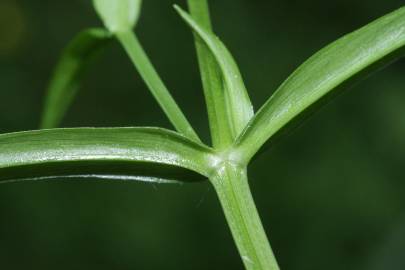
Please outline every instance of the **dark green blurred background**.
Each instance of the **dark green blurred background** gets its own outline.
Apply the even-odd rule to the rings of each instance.
[[[250,169],[250,181],[263,222],[280,265],[284,270],[337,269],[404,270],[405,263],[405,64],[402,60],[366,80],[341,96],[309,120],[305,125],[254,162]],[[213,190],[208,183],[184,185],[153,185],[135,182],[131,183],[73,180],[0,185],[0,269],[243,269]],[[257,109],[295,67],[320,48],[337,38],[403,5],[403,0],[368,1],[364,0],[303,1],[265,0],[213,0],[211,8],[216,31],[233,53],[239,64],[254,103]],[[85,27],[100,25],[88,1],[80,0],[61,1],[47,0],[0,0],[0,133],[37,128],[47,80],[62,48],[73,35]],[[64,127],[89,126],[170,126],[118,44],[113,44],[90,73],[74,104],[63,123]],[[185,6],[185,0],[146,0],[137,31],[146,50],[166,83],[198,131],[208,141],[207,122],[191,34],[170,6],[175,3]]]

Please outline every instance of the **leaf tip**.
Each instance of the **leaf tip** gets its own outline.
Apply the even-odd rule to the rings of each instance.
[[[115,1],[107,0],[93,0],[93,5],[97,13],[102,20],[107,29],[113,33],[128,31],[135,27],[139,17],[141,6],[141,0],[113,0]]]
[[[184,10],[179,6],[176,4],[174,4],[173,7],[175,10],[183,19],[188,20],[190,17],[190,15]]]

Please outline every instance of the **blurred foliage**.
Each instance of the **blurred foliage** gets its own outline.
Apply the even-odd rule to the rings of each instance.
[[[348,269],[397,270],[405,268],[405,173],[403,165],[405,158],[405,63],[403,59],[351,89],[327,106],[293,134],[256,160],[250,169],[252,189],[267,232],[282,269]],[[207,183],[184,185],[151,185],[140,183],[74,180],[0,185],[0,268],[5,269],[216,269],[243,269],[212,187]],[[292,70],[313,53],[335,39],[403,5],[403,0],[368,1],[362,0],[307,1],[263,0],[225,0],[210,2],[216,31],[233,53],[239,64],[257,109]],[[86,27],[100,25],[89,1],[79,0],[64,1],[2,0],[0,4],[0,133],[37,128],[45,88],[51,71],[62,48],[78,31]],[[89,126],[170,126],[119,46],[114,43],[90,75],[63,123],[64,127]],[[160,74],[192,122],[207,142],[208,127],[191,34],[172,9],[173,0],[149,0],[144,3],[143,13],[136,31]],[[175,2],[185,7],[185,0]]]

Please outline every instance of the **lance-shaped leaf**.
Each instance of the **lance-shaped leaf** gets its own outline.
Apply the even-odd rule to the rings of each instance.
[[[187,182],[201,180],[209,174],[211,162],[216,159],[209,148],[193,142],[175,132],[157,128],[78,128],[76,129],[54,129],[4,134],[0,135],[0,182],[67,177],[79,177],[102,178],[126,180],[136,180],[158,182],[183,181]]]
[[[219,148],[225,147],[231,144],[233,141],[231,134],[229,122],[227,118],[227,111],[224,105],[225,95],[223,88],[224,86],[222,78],[221,71],[215,58],[202,39],[195,32],[194,35],[195,44],[199,66],[207,111],[212,143],[214,147]],[[208,0],[187,0],[189,11],[194,20],[206,29],[212,31],[212,27],[209,12]]]
[[[220,68],[225,84],[225,102],[224,106],[226,107],[229,121],[233,137],[237,137],[252,117],[254,113],[252,105],[241,75],[236,63],[230,53],[222,42],[213,33],[201,26],[187,13],[177,6],[175,8],[183,19],[204,42],[214,56]]]
[[[293,120],[302,120],[302,116],[309,115],[303,112],[312,112],[320,100],[344,86],[361,78],[380,67],[404,55],[405,39],[405,6],[395,11],[369,24],[362,28],[339,39],[318,52],[303,64],[287,79],[263,106],[249,124],[237,142],[237,146],[243,154],[245,161],[249,160],[267,140],[277,137],[282,129]]]
[[[138,19],[140,13],[141,5],[141,0],[93,0],[93,4],[97,12],[103,21],[105,26],[110,32],[115,33],[119,32],[130,31],[135,25]]]
[[[103,50],[110,40],[110,34],[103,29],[88,29],[79,33],[68,45],[64,50],[60,59],[56,67],[52,78],[48,87],[46,99],[41,121],[41,128],[50,128],[57,127],[71,104],[80,86],[86,72],[96,56]]]

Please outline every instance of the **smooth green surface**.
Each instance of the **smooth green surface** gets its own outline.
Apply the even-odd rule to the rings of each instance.
[[[231,135],[232,139],[236,138],[245,127],[254,114],[253,107],[243,81],[242,77],[236,64],[233,58],[222,42],[213,34],[209,32],[202,27],[189,15],[176,5],[175,8],[180,15],[193,30],[205,43],[215,57],[221,70],[224,82],[225,100],[225,105],[227,117],[231,131]]]
[[[199,142],[200,140],[193,128],[186,118],[157,73],[143,49],[135,34],[131,31],[128,32],[118,33],[117,37],[126,51],[131,60],[155,98],[175,128],[181,133],[191,139]]]
[[[236,243],[242,260],[246,269],[259,270],[279,270],[277,262],[271,249],[264,230],[253,199],[249,186],[246,168],[240,167],[230,163],[224,163],[224,165],[217,169],[216,174],[211,177],[211,181],[215,187],[234,239]]]
[[[200,140],[193,128],[189,123],[154,68],[133,31],[140,12],[141,0],[119,0],[115,1],[105,0],[94,0],[93,3],[95,8],[108,30],[115,35],[122,45],[151,92],[171,122],[178,131],[193,140],[200,142]]]
[[[210,150],[187,139],[173,132],[156,128],[79,128],[77,129],[55,129],[12,133],[0,135],[0,181],[9,181],[58,177],[94,177],[127,180],[135,179],[154,182],[158,182],[170,180],[185,181],[191,181],[197,177],[189,172],[193,171],[203,175],[208,175],[212,154]]]
[[[211,137],[212,143],[214,147],[221,148],[225,147],[231,144],[232,140],[230,122],[229,124],[226,108],[224,87],[220,69],[217,61],[204,42],[197,34],[194,34],[196,48],[202,84],[204,92],[205,100],[208,116]],[[208,30],[212,29],[209,12],[208,4],[206,0],[188,0],[188,4],[190,13],[196,22],[197,22]]]
[[[312,161],[318,161],[313,163],[306,158],[303,158],[303,152],[305,152],[305,147],[302,142],[311,144],[311,140],[305,139],[305,137],[297,140],[296,144],[293,143],[287,147],[291,148],[289,154],[283,157],[283,151],[274,154],[264,163],[265,173],[260,175],[254,170],[254,178],[263,178],[270,181],[261,181],[255,184],[260,185],[256,190],[264,198],[261,202],[259,196],[259,202],[272,211],[261,211],[267,215],[267,221],[271,223],[272,231],[275,226],[275,233],[272,233],[272,238],[276,238],[275,240],[277,253],[284,256],[283,262],[284,265],[292,264],[297,269],[317,269],[317,268],[328,268],[347,269],[344,263],[339,260],[339,255],[336,255],[334,263],[324,259],[314,250],[322,242],[322,250],[316,250],[321,252],[326,249],[325,255],[332,258],[337,250],[338,254],[345,254],[356,259],[352,259],[352,266],[357,265],[360,257],[362,257],[364,246],[374,246],[384,241],[375,236],[371,227],[376,216],[385,216],[386,220],[392,219],[392,216],[396,216],[392,208],[388,206],[395,206],[400,200],[395,201],[395,196],[391,195],[399,194],[401,199],[404,196],[399,191],[403,190],[398,188],[398,192],[396,193],[396,188],[393,188],[391,185],[386,185],[381,189],[382,178],[386,183],[387,179],[399,179],[397,184],[404,181],[399,181],[402,178],[390,173],[384,174],[384,170],[379,171],[380,175],[373,173],[378,171],[375,167],[380,167],[382,162],[378,158],[388,152],[386,148],[381,149],[378,155],[374,153],[374,156],[368,155],[371,147],[366,148],[363,140],[367,141],[371,135],[359,136],[362,139],[357,141],[357,143],[347,144],[347,148],[342,149],[334,145],[339,143],[339,133],[350,134],[347,130],[347,125],[350,125],[350,119],[340,126],[338,126],[339,121],[331,123],[329,119],[318,134],[312,133],[312,136],[307,137],[312,139],[314,135],[324,138],[324,126],[327,128],[328,124],[333,126],[338,125],[337,132],[330,134],[330,136],[325,136],[327,141],[323,147],[329,149],[335,147],[335,152],[333,152],[337,157],[336,160],[339,160],[339,157],[347,163],[351,163],[353,156],[357,156],[357,162],[360,160],[365,163],[356,163],[357,173],[367,179],[367,181],[357,182],[357,177],[349,178],[345,174],[346,164],[328,163],[328,155],[319,157],[320,160],[317,160],[316,156],[321,155],[314,150],[318,144],[322,144],[322,139],[318,140],[312,144],[312,147],[307,148],[307,151],[311,152]],[[136,198],[127,206],[130,212],[137,212],[131,219],[126,220],[126,222],[120,222],[119,219],[121,215],[124,216],[129,213],[122,213],[122,210],[113,207],[115,216],[111,218],[112,222],[119,224],[119,232],[127,227],[126,224],[131,224],[131,227],[136,226],[141,221],[147,220],[145,232],[140,233],[135,229],[131,234],[122,233],[123,241],[116,241],[109,230],[107,235],[103,229],[100,229],[101,224],[98,223],[98,226],[90,226],[89,232],[100,229],[100,235],[103,235],[104,239],[110,236],[113,241],[106,242],[108,244],[100,245],[97,243],[93,244],[95,248],[90,250],[98,255],[94,256],[94,260],[98,263],[106,257],[111,256],[116,263],[115,266],[110,267],[115,269],[119,265],[120,267],[126,267],[121,265],[129,265],[133,267],[137,265],[137,261],[145,258],[139,253],[148,248],[152,250],[153,258],[157,258],[155,251],[160,244],[154,244],[168,236],[168,240],[175,240],[176,245],[171,245],[172,249],[166,251],[175,255],[168,258],[173,260],[176,254],[182,254],[181,261],[171,262],[174,267],[170,267],[175,269],[181,268],[183,265],[191,265],[183,260],[187,260],[184,252],[179,252],[180,238],[184,230],[184,239],[192,239],[194,235],[198,235],[199,230],[204,230],[207,227],[212,226],[212,236],[205,233],[203,239],[211,237],[213,241],[206,240],[206,248],[199,249],[202,251],[197,254],[200,261],[196,260],[195,266],[205,269],[212,267],[213,264],[210,260],[210,266],[200,266],[206,264],[205,256],[201,262],[201,254],[214,253],[214,264],[220,266],[223,260],[228,260],[230,266],[234,263],[234,259],[225,258],[230,253],[231,248],[220,248],[223,243],[228,241],[222,241],[226,233],[218,232],[221,226],[215,226],[218,225],[214,220],[208,220],[212,215],[207,215],[207,219],[199,218],[199,215],[194,215],[198,217],[194,220],[190,217],[193,212],[199,211],[198,206],[191,210],[183,216],[183,220],[191,223],[192,230],[187,233],[183,225],[183,221],[180,226],[175,212],[178,208],[167,208],[169,211],[162,211],[161,208],[173,202],[173,200],[168,200],[154,210],[158,209],[158,213],[150,211],[154,218],[155,215],[161,217],[161,220],[158,219],[157,222],[152,222],[147,218],[142,218],[142,211],[135,211],[141,197],[132,196],[133,191],[135,193],[135,189],[141,188],[138,186],[129,192],[126,185],[125,188],[131,196]],[[266,260],[271,257],[265,255],[262,260],[259,252],[268,250],[267,248],[256,249],[255,244],[265,243],[264,233],[260,234],[259,230],[253,229],[258,219],[251,207],[253,205],[251,196],[246,196],[246,194],[250,195],[248,187],[240,183],[241,179],[246,177],[244,172],[231,169],[234,164],[238,168],[242,167],[240,164],[242,155],[240,155],[242,152],[232,152],[234,149],[218,153],[219,160],[216,161],[231,162],[225,177],[219,179],[216,189],[220,195],[222,204],[226,206],[224,208],[240,251],[241,250],[242,256],[248,253],[251,255],[243,258],[245,262],[259,261],[259,264],[253,263],[251,267],[270,267]],[[51,230],[47,230],[45,234],[43,228],[49,226],[47,223],[46,226],[35,226],[38,213],[34,213],[30,216],[29,222],[23,224],[29,224],[21,228],[22,235],[28,230],[35,230],[36,227],[39,233],[36,239],[38,241],[23,241],[24,244],[16,245],[21,256],[24,256],[24,248],[26,248],[26,244],[34,243],[35,250],[41,250],[38,253],[42,255],[41,243],[45,246],[47,245],[41,242]],[[172,232],[167,230],[156,236],[158,230],[151,229],[158,224],[166,224],[174,220],[176,221],[172,227],[180,227],[181,232],[178,235],[172,236]],[[39,206],[46,207],[46,203],[41,206],[41,196],[38,204],[38,200],[31,200],[21,197],[21,201],[16,201],[21,204],[21,209],[26,213],[31,213],[33,206],[37,203]],[[90,219],[93,222],[95,221],[91,217],[97,215],[97,209],[101,215],[104,215],[106,198],[102,198],[101,203],[96,202],[89,206]],[[358,230],[346,230],[345,223],[336,216],[342,215],[342,211],[347,217],[346,222],[352,222],[352,225],[356,222],[352,220],[361,220],[362,218],[367,221],[358,226]],[[343,233],[336,235],[335,243],[332,238],[332,241],[327,241],[331,239],[324,239],[324,236],[329,233],[330,227],[323,226],[325,224],[327,225],[329,221],[335,227],[340,227],[334,231],[343,231]],[[129,237],[135,238],[134,235],[140,235],[147,240],[145,245],[140,245],[137,241],[135,249],[129,248]],[[111,169],[112,167],[96,160],[96,162],[86,163],[86,170],[96,168]],[[186,251],[189,255],[195,252],[194,248],[198,249],[201,242],[188,240]],[[396,130],[401,128],[401,122],[397,126],[391,123],[392,117],[387,117],[390,120],[385,123],[387,125],[382,133],[385,136],[385,131],[395,126]],[[395,114],[392,108],[396,106],[390,106],[393,103],[397,102],[401,104],[401,100],[394,99],[385,107],[395,115],[402,115],[397,112]],[[159,265],[160,263],[148,256],[146,266],[140,268],[148,268],[152,265]],[[333,188],[333,181],[330,179],[337,178],[342,188],[339,193]],[[74,167],[81,169],[75,161],[64,165],[62,169],[68,168],[70,171]],[[104,106],[101,111],[115,112],[109,107],[114,106],[110,100],[106,103],[108,106]],[[114,246],[114,248],[110,248],[110,252],[98,253],[97,248],[102,249],[105,246]],[[13,196],[6,196],[2,208],[9,206]],[[289,258],[284,254],[294,253],[295,250],[301,250],[299,256]],[[12,244],[3,249],[1,253],[5,258],[9,249],[12,249]],[[324,267],[311,267],[321,260],[326,261]],[[85,232],[82,237],[89,242],[94,242],[91,234],[86,236]],[[144,106],[148,113],[147,118],[151,117],[152,113],[146,104],[140,104],[139,106]],[[98,124],[103,123],[111,115],[99,117]],[[211,164],[219,173],[223,167],[215,163]],[[310,228],[305,231],[305,225],[299,222],[306,218],[309,220],[306,224]],[[323,170],[330,172],[329,177],[320,177]],[[124,98],[115,108],[120,111],[122,104],[126,102]],[[284,242],[290,239],[290,244],[283,250],[279,248],[284,246]],[[21,174],[24,171],[21,168],[15,168],[14,173]],[[59,216],[60,219],[66,213],[62,211],[56,205],[57,213],[64,213]],[[55,246],[60,247],[58,239],[53,239],[50,236]],[[57,169],[53,162],[44,165],[53,165],[45,169]],[[58,226],[57,231],[63,230],[68,227],[64,223],[63,226]],[[125,262],[119,260],[120,256],[132,259]],[[50,256],[46,256],[46,262],[53,259],[53,254],[51,251]],[[139,119],[139,115],[132,114],[130,119],[132,122],[133,118]],[[59,199],[57,196],[51,199],[53,205]],[[166,267],[166,260],[161,267],[156,267],[157,269],[170,268]],[[135,163],[130,164],[133,170],[139,167]],[[83,113],[83,119],[91,119],[86,113]],[[70,258],[63,249],[63,258]],[[82,211],[82,206],[79,204],[77,210],[79,213]],[[14,238],[17,238],[17,234],[11,234],[13,239],[11,243],[14,243]],[[89,252],[81,252],[86,255],[84,257],[92,256]],[[248,3],[243,4],[252,8],[257,8]],[[350,136],[344,137],[345,142],[350,140]],[[230,267],[227,265],[222,268],[238,268],[238,266]],[[300,238],[300,242],[294,242],[292,239]],[[363,250],[360,250],[358,243],[362,243]],[[335,138],[333,145],[330,142],[331,137]],[[10,230],[8,227],[4,230],[8,235]],[[277,158],[284,162],[274,163]],[[235,29],[238,22],[232,21],[232,26],[235,24]],[[93,194],[89,194],[90,200],[93,201]],[[146,208],[146,204],[141,204],[141,209]],[[19,110],[24,110],[23,106],[17,106]],[[249,239],[259,238],[257,241],[249,241]],[[60,264],[60,267],[67,267],[67,264]],[[115,197],[119,201],[123,198],[120,196]],[[286,223],[289,226],[289,230],[284,228]],[[331,202],[331,198],[336,198],[336,202]],[[270,216],[278,212],[278,217]],[[151,239],[159,239],[156,242],[151,242]],[[379,144],[384,138],[378,138]],[[402,164],[401,156],[395,158],[401,160],[400,164]],[[118,169],[121,169],[122,165],[120,161]],[[110,195],[110,189],[104,193]],[[364,197],[368,195],[370,200],[368,201]],[[364,231],[368,230],[369,234],[363,234]],[[192,249],[189,248],[191,241],[193,245]],[[234,4],[236,8],[238,4],[235,0]],[[22,263],[20,259],[14,263]],[[403,138],[399,137],[398,141],[401,142]],[[269,183],[268,185],[262,185],[263,182]],[[337,222],[335,223],[328,220],[328,218]],[[367,152],[361,156],[359,153]],[[343,234],[342,241],[339,236]],[[31,136],[30,141],[35,141]],[[211,178],[216,178],[210,173]],[[18,117],[18,113],[12,115]],[[295,161],[295,167],[291,166]],[[382,223],[378,224],[376,226],[382,226]],[[113,73],[117,70],[112,68]],[[290,194],[290,196],[284,196],[285,194]],[[179,72],[176,70],[173,75]],[[79,138],[79,141],[86,138]],[[172,244],[174,241],[167,241]],[[260,42],[256,43],[260,47]],[[182,74],[182,78],[187,78]],[[114,162],[114,167],[118,164]],[[98,79],[104,79],[100,76]],[[116,87],[115,81],[113,87]],[[136,97],[130,101],[136,100]],[[396,135],[401,132],[395,132]],[[323,153],[329,153],[324,150]],[[213,156],[210,155],[210,161]],[[284,235],[278,232],[284,232]],[[352,241],[346,241],[347,238]],[[312,254],[313,257],[307,256]],[[287,63],[288,59],[284,59]],[[400,113],[400,109],[396,108]],[[90,137],[88,133],[86,137]],[[162,167],[158,167],[164,171]],[[30,189],[34,189],[32,185]],[[18,214],[14,218],[18,218]],[[135,252],[137,256],[133,256]],[[305,5],[310,5],[306,2]],[[241,34],[238,32],[238,37]],[[290,38],[293,39],[293,34]],[[179,82],[179,85],[184,81]],[[344,107],[344,112],[347,109]],[[61,190],[66,191],[61,187]],[[59,194],[64,194],[62,191]],[[27,203],[24,205],[24,200]],[[380,115],[376,114],[378,118]],[[234,233],[240,231],[241,233]],[[105,265],[99,267],[106,267]],[[395,160],[394,158],[389,161]],[[30,165],[27,166],[31,169]],[[378,185],[377,182],[381,181]],[[147,196],[142,197],[145,199]],[[288,39],[290,45],[290,39]],[[57,136],[63,138],[63,136]],[[329,169],[331,167],[335,169]],[[71,200],[69,202],[75,202]],[[83,216],[89,216],[85,214]],[[354,269],[360,269],[356,267]]]
[[[309,59],[302,65],[287,79],[258,112],[238,140],[237,145],[245,160],[249,160],[260,148],[264,143],[300,114],[307,110],[318,101],[341,85],[363,72],[373,71],[372,65],[384,63],[386,58],[399,58],[403,54],[395,54],[405,47],[405,6],[334,42],[317,53]]]
[[[229,148],[229,143],[236,137],[253,115],[253,109],[248,94],[237,66],[231,55],[223,44],[216,36],[209,32],[211,28],[208,4],[206,0],[189,0],[188,4],[193,18],[176,6],[174,7],[191,27],[195,33],[195,39],[197,52],[208,111],[208,116],[210,124],[211,134],[215,148],[220,150]],[[225,150],[223,154],[218,155],[224,159],[214,168],[214,174],[210,177],[222,206],[227,221],[242,260],[246,269],[268,269],[275,270],[279,269],[275,258],[269,244],[248,185],[248,181],[245,168],[232,163],[228,163],[229,151]],[[222,70],[222,77],[218,70]]]
[[[64,50],[54,72],[48,87],[44,108],[41,121],[41,128],[53,128],[58,126],[67,110],[71,104],[80,86],[84,76],[89,67],[92,63],[94,58],[103,50],[110,40],[111,35],[103,29],[94,28],[85,30],[79,33],[68,45]]]
[[[137,22],[140,13],[141,5],[141,0],[93,0],[93,4],[97,12],[102,19],[107,29],[113,33],[132,30]]]

